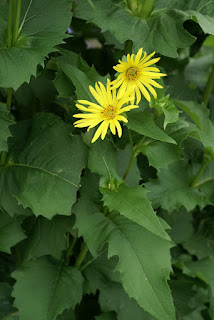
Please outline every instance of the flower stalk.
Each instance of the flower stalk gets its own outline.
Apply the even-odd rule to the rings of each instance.
[[[7,38],[7,44],[8,48],[10,48],[12,44],[12,28],[13,12],[14,0],[10,0],[9,5],[8,20]]]
[[[13,47],[16,43],[18,38],[19,32],[20,17],[21,13],[21,6],[22,0],[17,0],[16,6],[16,10],[14,15],[15,19],[14,18],[13,32],[12,45]]]
[[[205,105],[206,106],[207,106],[209,101],[210,95],[214,87],[214,63],[212,66],[211,72],[208,79],[206,87],[204,93],[202,101]]]
[[[152,11],[154,6],[155,0],[144,0],[141,10],[141,18],[146,19],[149,17]]]

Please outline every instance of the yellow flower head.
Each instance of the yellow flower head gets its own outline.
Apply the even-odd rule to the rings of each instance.
[[[130,98],[127,94],[122,97],[122,95],[119,99],[117,94],[116,89],[110,90],[110,81],[108,80],[106,88],[103,84],[99,82],[95,84],[95,89],[91,86],[89,86],[90,91],[93,96],[96,99],[97,103],[93,103],[89,101],[83,100],[79,100],[75,107],[87,113],[74,114],[74,118],[81,118],[73,124],[75,125],[73,126],[81,128],[84,127],[88,127],[88,131],[89,130],[99,124],[100,124],[93,137],[92,143],[96,141],[101,135],[102,141],[105,137],[109,126],[112,133],[116,135],[116,128],[120,138],[122,134],[122,129],[119,121],[128,122],[126,118],[122,113],[139,107],[135,105],[128,105],[123,107],[124,104],[128,104],[134,98]],[[82,106],[87,105],[88,107]]]
[[[160,60],[160,58],[155,58],[150,60],[150,58],[154,56],[155,52],[147,56],[146,51],[142,58],[142,53],[143,49],[141,48],[136,55],[132,54],[131,57],[128,53],[126,62],[119,60],[119,64],[113,67],[116,71],[120,73],[116,80],[112,81],[111,85],[114,86],[111,88],[116,88],[120,87],[118,94],[119,98],[123,96],[128,87],[131,95],[137,98],[137,104],[141,101],[141,92],[145,98],[150,102],[149,90],[156,100],[157,94],[153,87],[162,88],[162,86],[152,79],[159,79],[166,75],[162,73],[161,74],[159,69],[151,66]]]

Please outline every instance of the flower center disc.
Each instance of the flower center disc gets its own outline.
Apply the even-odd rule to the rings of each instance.
[[[104,117],[109,120],[111,120],[115,118],[116,112],[115,107],[113,106],[108,106],[108,108],[107,106],[103,112],[102,112]]]
[[[130,69],[129,67],[126,73],[126,74],[128,78],[128,80],[135,80],[137,78],[138,74],[138,69],[134,67],[130,67]]]

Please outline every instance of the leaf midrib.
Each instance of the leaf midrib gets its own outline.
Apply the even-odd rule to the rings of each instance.
[[[57,175],[57,174],[43,168],[30,165],[26,164],[17,163],[13,163],[9,165],[10,167],[15,166],[21,167],[28,168],[41,171],[45,173],[58,178],[70,184],[71,185],[76,186],[74,187],[79,188],[79,186],[65,178],[59,175]]]

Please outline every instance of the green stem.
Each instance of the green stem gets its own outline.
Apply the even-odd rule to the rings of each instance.
[[[7,100],[6,105],[7,105],[9,112],[11,110],[12,98],[13,90],[14,89],[10,88],[8,90]]]
[[[136,155],[133,153],[128,166],[123,176],[123,180],[125,180],[127,177],[129,173],[135,159]]]
[[[155,0],[144,0],[141,10],[141,15],[140,13],[141,18],[145,19],[149,17],[151,13],[154,6]]]
[[[14,46],[15,45],[18,38],[19,28],[20,20],[21,8],[21,4],[22,0],[17,0],[15,16],[14,23],[13,33],[12,46]]]
[[[132,154],[134,149],[133,141],[130,129],[128,129],[129,140],[130,142],[131,148]]]
[[[0,161],[1,165],[5,165],[6,164],[7,156],[7,152],[6,151],[2,151],[1,154],[1,156]]]
[[[207,166],[208,166],[209,162],[204,161],[198,171],[191,184],[191,187],[196,187],[198,180],[203,173]]]
[[[214,63],[212,66],[211,72],[208,79],[204,93],[202,101],[205,105],[206,106],[207,106],[209,101],[210,95],[214,87]]]
[[[75,266],[78,270],[79,269],[88,251],[88,247],[86,243],[85,243],[82,250],[80,252],[76,260]]]
[[[72,240],[70,243],[70,244],[66,252],[65,257],[66,262],[69,263],[70,256],[72,255],[73,249],[77,241],[78,237],[77,234]]]
[[[15,1],[11,0],[10,0],[9,7],[8,18],[8,22],[7,37],[7,44],[8,48],[10,48],[12,44],[12,28],[13,12],[13,2]]]

